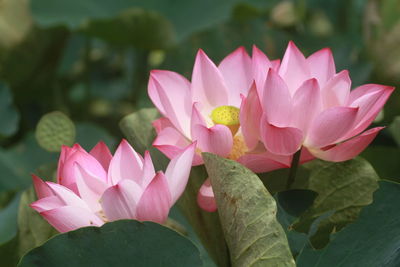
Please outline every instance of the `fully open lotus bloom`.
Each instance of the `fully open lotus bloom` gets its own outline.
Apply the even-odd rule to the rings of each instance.
[[[313,157],[336,162],[348,160],[358,155],[375,137],[382,127],[378,127],[363,131],[371,124],[395,88],[376,84],[366,84],[351,90],[351,81],[347,70],[336,73],[335,63],[331,51],[327,49],[323,49],[306,58],[292,42],[290,42],[279,68],[257,69],[260,73],[255,75],[256,89],[250,93],[245,103],[246,115],[253,119],[242,122],[242,128],[245,135],[256,136],[263,142],[267,150],[278,155],[291,155],[303,147],[307,154],[311,153]]]
[[[161,172],[156,173],[149,153],[146,150],[144,158],[136,152],[127,141],[122,140],[113,157],[105,144],[100,142],[89,153],[76,144],[71,148],[63,146],[59,161],[57,183],[42,181],[39,177],[33,176],[33,182],[38,197],[37,201],[33,202],[30,206],[37,211],[54,227],[61,232],[65,232],[91,225],[100,226],[106,222],[122,219],[132,219],[162,223],[166,220],[170,209],[184,191],[188,179],[195,150],[195,144],[190,145],[175,155],[167,167],[165,174]]]
[[[197,140],[197,152],[193,164],[198,165],[203,163],[199,152],[209,152],[238,161],[258,172],[263,172],[286,167],[291,157],[274,155],[262,148],[255,153],[251,153],[247,144],[253,144],[258,143],[258,136],[243,135],[240,125],[240,108],[243,96],[247,96],[254,79],[255,68],[269,68],[276,69],[280,66],[278,61],[269,61],[264,54],[262,63],[258,57],[251,58],[242,46],[227,56],[217,67],[201,49],[197,54],[192,75],[191,83],[184,77],[174,72],[161,70],[153,70],[149,78],[148,91],[150,98],[163,116],[162,118],[153,123],[158,135],[153,145],[170,158],[192,142]],[[202,208],[211,211],[216,209],[215,203],[208,179],[200,190],[199,203]],[[256,47],[252,53],[261,54]]]

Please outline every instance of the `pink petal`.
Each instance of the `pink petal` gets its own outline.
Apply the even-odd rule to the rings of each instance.
[[[259,49],[254,45],[253,44],[252,59],[252,71],[253,75],[259,95],[262,99],[262,89],[264,88],[264,84],[267,76],[268,69],[273,67],[270,61],[266,55]]]
[[[155,171],[153,163],[149,151],[145,151],[143,169],[143,175],[141,179],[142,183],[142,185],[141,183],[142,188],[146,188],[151,181],[155,175]]]
[[[321,87],[325,85],[325,83],[335,75],[336,71],[335,63],[333,58],[332,51],[328,48],[324,48],[314,53],[307,58],[307,60],[312,77],[316,78]]]
[[[119,183],[109,188],[104,192],[100,202],[106,217],[109,221],[113,221],[123,219],[137,219],[136,212],[138,203],[143,193],[143,189],[133,180],[124,179],[124,180],[119,181]]]
[[[359,110],[354,127],[347,135],[347,137],[351,137],[359,133],[369,126],[376,117],[394,90],[394,87],[392,87],[374,84],[368,84],[359,87],[355,89],[350,93],[350,97],[349,101],[351,107],[359,107]]]
[[[220,156],[224,157],[228,156],[231,151],[233,143],[232,133],[228,127],[224,125],[218,124],[210,128],[208,128],[202,125],[196,125],[193,127],[192,136],[194,132],[193,138],[197,143],[198,148],[203,152],[208,152],[216,154]]]
[[[301,146],[303,140],[303,136],[302,131],[296,128],[290,127],[279,127],[269,123],[264,114],[261,121],[261,138],[267,150],[275,154],[282,155],[290,155],[295,153]]]
[[[276,71],[279,71],[280,66],[281,62],[281,60],[279,59],[275,60],[272,60],[271,63],[271,68]]]
[[[241,104],[239,117],[241,128],[242,133],[247,146],[249,150],[253,150],[257,145],[259,141],[260,137],[259,130],[260,122],[262,114],[262,110],[255,83],[254,82],[251,88],[247,97],[242,96],[242,102]]]
[[[61,164],[59,162],[58,179],[58,183],[62,185],[66,186],[70,188],[75,188],[75,183],[76,183],[75,179],[74,164],[77,162],[88,172],[102,180],[107,181],[107,174],[105,170],[102,165],[98,162],[96,158],[95,158],[78,145],[74,145],[74,147],[65,153],[65,158]]]
[[[279,75],[280,75],[287,85],[292,95],[302,83],[306,80],[311,78],[310,70],[307,62],[304,56],[292,41],[290,41],[287,48],[281,63],[279,71]]]
[[[314,120],[311,126],[306,139],[305,144],[306,147],[322,147],[339,142],[343,139],[344,135],[351,129],[353,125],[358,112],[358,108],[344,107],[334,107],[326,110],[319,114]]]
[[[138,204],[137,209],[137,219],[143,221],[151,221],[159,223],[164,223],[168,216],[169,211],[172,205],[171,196],[168,186],[168,182],[166,178],[162,172],[158,172],[152,181],[148,186],[144,192]]]
[[[103,166],[104,170],[108,171],[109,165],[112,158],[112,155],[109,149],[105,143],[101,141],[97,143],[97,145],[88,153],[90,154],[95,158],[96,158],[99,163]]]
[[[262,173],[272,171],[277,169],[286,168],[290,167],[290,161],[291,157],[289,156],[274,155],[269,152],[260,153],[258,154],[254,153],[248,153],[239,158],[238,162],[242,164],[251,170],[256,173]],[[278,162],[277,157],[281,157]]]
[[[182,194],[186,186],[188,181],[192,163],[193,159],[195,153],[196,143],[190,145],[183,151],[170,161],[166,170],[165,175],[167,179],[169,187],[169,190],[171,194],[171,205],[173,205]]]
[[[278,126],[288,126],[290,123],[290,118],[292,114],[292,101],[290,93],[288,88],[285,83],[277,73],[273,69],[269,69],[263,91],[263,97],[261,100],[264,112],[267,114],[269,122]]]
[[[110,163],[108,175],[108,179],[109,183],[116,185],[120,180],[125,179],[130,179],[134,181],[139,184],[141,184],[141,180],[143,168],[143,160],[142,156],[137,153],[125,139],[123,139],[117,149]]]
[[[78,190],[81,197],[88,205],[92,211],[97,212],[101,210],[101,206],[99,202],[100,199],[105,190],[108,188],[108,185],[99,179],[93,176],[89,173],[78,163],[74,164],[76,180]]]
[[[44,198],[47,197],[52,196],[54,195],[52,191],[45,182],[44,182],[37,176],[33,174],[31,174],[33,183],[38,199]]]
[[[384,127],[377,127],[369,130],[363,133],[362,134],[342,143],[335,146],[327,150],[323,150],[317,149],[311,151],[314,156],[324,160],[329,161],[337,162],[349,160],[355,157],[365,149],[373,140],[379,132]]]
[[[296,92],[293,98],[293,124],[302,131],[304,135],[306,135],[309,127],[315,116],[319,114],[322,108],[322,103],[319,85],[317,80],[314,78],[304,82]]]
[[[240,47],[223,59],[218,68],[224,79],[226,85],[229,91],[229,105],[236,106],[240,106],[240,94],[247,94],[252,82],[252,62],[250,57],[247,53],[244,47]]]
[[[30,207],[40,213],[41,212],[65,206],[65,203],[56,196],[50,196],[48,197],[42,198],[30,204]]]
[[[351,85],[351,81],[347,70],[344,70],[339,73],[333,76],[323,87],[321,85],[321,91],[324,108],[328,108],[338,106],[343,106],[347,104],[348,99],[350,92]]]
[[[173,125],[168,118],[164,117],[160,117],[162,118],[156,119],[156,120],[152,122],[152,124],[155,129],[157,134],[161,132],[164,129],[168,127],[174,127]]]
[[[300,164],[302,164],[313,160],[314,158],[315,160],[315,156],[311,153],[310,152],[306,147],[303,147],[301,153],[300,160]]]
[[[174,72],[158,70],[151,71],[148,87],[148,92],[151,99],[161,113],[171,121],[174,126],[185,134],[189,133],[190,126],[189,122],[191,107],[190,83],[182,76]]]
[[[207,178],[200,188],[197,197],[197,202],[199,206],[199,207],[208,212],[215,212],[217,209],[217,205],[209,178]]]
[[[223,77],[218,69],[215,65],[201,49],[197,54],[194,66],[192,77],[191,91],[193,96],[193,100],[202,104],[205,109],[207,113],[212,111],[216,107],[223,105],[228,105],[228,91],[224,81]]]
[[[66,232],[78,229],[79,228],[89,226],[100,226],[104,224],[104,223],[99,217],[87,210],[79,207],[64,206],[59,208],[54,209],[42,212],[41,214],[57,231],[62,232]]]
[[[71,154],[75,152],[80,148],[81,148],[79,144],[74,144],[74,146],[73,147],[69,147],[65,145],[62,145],[61,150],[61,151],[58,163],[57,174],[57,178],[60,177],[63,170],[63,168],[65,161]]]

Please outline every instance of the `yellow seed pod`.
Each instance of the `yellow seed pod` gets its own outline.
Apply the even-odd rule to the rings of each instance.
[[[232,131],[232,135],[234,136],[238,130],[240,125],[239,118],[239,112],[240,112],[239,108],[232,106],[221,106],[216,108],[212,111],[211,116],[212,121],[216,124],[221,124],[227,126]]]

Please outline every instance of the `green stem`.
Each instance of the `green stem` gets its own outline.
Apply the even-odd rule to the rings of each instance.
[[[301,147],[293,156],[290,169],[288,178],[286,186],[286,189],[289,190],[294,182],[295,180],[296,175],[298,166],[299,164],[301,153]]]

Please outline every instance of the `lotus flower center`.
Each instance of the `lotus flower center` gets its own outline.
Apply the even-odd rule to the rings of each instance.
[[[232,106],[221,106],[216,108],[212,111],[211,116],[212,121],[216,124],[221,124],[227,126],[231,131],[233,136],[235,135],[238,130],[240,125],[239,118],[239,112],[240,112],[239,108]]]

